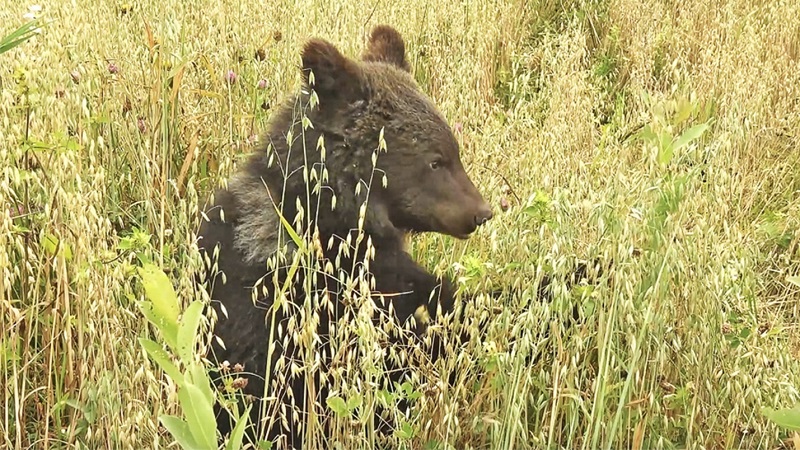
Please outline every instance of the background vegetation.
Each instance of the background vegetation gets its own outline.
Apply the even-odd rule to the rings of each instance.
[[[0,36],[9,34],[33,14],[45,22],[40,34],[0,56],[0,389],[0,448],[161,448],[173,441],[156,417],[178,411],[177,387],[150,361],[137,340],[155,334],[135,304],[144,296],[134,267],[151,260],[168,273],[182,299],[192,300],[198,206],[246,153],[277,102],[299,86],[299,49],[310,36],[326,37],[351,56],[359,55],[373,24],[390,23],[405,35],[415,77],[455,126],[467,169],[498,215],[466,243],[431,234],[414,239],[412,252],[432,270],[453,271],[470,292],[514,285],[518,293],[484,309],[493,315],[488,339],[469,348],[462,358],[488,372],[465,371],[454,388],[422,400],[403,438],[411,449],[441,441],[457,448],[720,449],[800,447],[759,413],[762,407],[793,407],[800,399],[800,165],[800,3],[787,1],[699,0],[688,2],[657,0],[361,1],[58,1],[36,6],[13,0],[0,0]],[[559,271],[573,259],[613,258],[616,267],[594,287],[559,294],[555,302],[522,309],[534,290],[532,282],[544,267]],[[567,328],[562,320],[574,304],[582,306],[582,323]],[[542,353],[534,364],[523,364],[526,355]]]

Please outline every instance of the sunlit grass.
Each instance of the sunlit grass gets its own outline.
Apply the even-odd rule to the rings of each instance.
[[[268,120],[272,107],[299,86],[299,49],[309,36],[325,37],[351,56],[360,54],[371,25],[388,22],[404,33],[415,78],[457,128],[466,168],[498,214],[467,243],[429,234],[413,240],[410,251],[430,269],[454,273],[470,293],[513,287],[501,304],[481,303],[479,311],[492,317],[485,339],[442,367],[459,367],[456,385],[433,392],[418,405],[413,449],[433,440],[458,448],[635,448],[778,448],[790,436],[762,418],[760,407],[790,407],[800,402],[800,287],[786,280],[800,273],[800,3],[702,0],[688,3],[622,0],[554,2],[285,2],[52,2],[30,10],[30,4],[0,0],[0,36],[13,32],[33,13],[46,23],[40,35],[0,56],[0,381],[2,448],[156,448],[172,442],[156,417],[178,413],[176,387],[148,360],[137,338],[154,336],[135,304],[142,296],[134,268],[145,258],[167,270],[181,299],[195,299],[197,210],[214,186],[230,175]],[[573,259],[615,261],[586,298],[564,291],[550,305],[531,301],[535,281],[545,269],[565,272]],[[709,127],[695,140],[676,146],[684,132],[704,123]],[[577,325],[564,326],[576,303],[584,314]]]

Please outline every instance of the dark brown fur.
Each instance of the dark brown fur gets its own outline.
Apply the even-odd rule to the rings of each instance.
[[[373,29],[367,49],[362,56],[363,61],[382,62],[392,64],[410,73],[410,67],[405,56],[405,44],[398,32],[389,26],[379,25]]]
[[[333,274],[315,276],[313,293],[327,292],[332,299],[334,318],[345,317],[348,309],[341,300],[345,287],[338,283],[340,273],[366,260],[364,245],[353,247],[359,223],[359,208],[368,200],[363,228],[375,249],[369,268],[374,280],[373,294],[391,294],[388,308],[402,325],[414,322],[415,313],[422,306],[431,318],[454,309],[454,291],[449,281],[440,279],[420,267],[404,249],[404,236],[410,232],[440,232],[464,239],[493,214],[467,175],[460,160],[458,144],[444,118],[426,96],[422,94],[410,74],[402,38],[393,28],[383,26],[375,28],[362,61],[347,58],[329,43],[317,39],[309,41],[302,52],[304,91],[283,105],[275,114],[263,144],[231,179],[226,189],[219,190],[201,226],[199,246],[213,262],[207,282],[211,289],[212,304],[219,317],[214,333],[224,342],[225,348],[213,341],[213,359],[243,364],[249,375],[244,392],[259,398],[265,394],[279,398],[268,405],[268,416],[282,405],[294,405],[301,414],[306,408],[304,376],[293,378],[279,368],[266,373],[269,344],[276,344],[270,363],[274,369],[279,356],[297,359],[296,348],[290,339],[270,340],[270,307],[274,301],[273,279],[282,285],[291,257],[268,268],[267,260],[284,250],[290,255],[296,248],[287,238],[273,205],[302,232],[315,229],[322,245],[317,260],[321,269],[326,261],[339,262]],[[304,290],[304,270],[290,283],[290,308],[299,308],[310,299]],[[302,445],[298,428],[291,423],[288,430],[274,424],[265,428],[270,439],[283,434],[296,449]],[[305,182],[303,171],[323,172],[322,156],[316,145],[323,137],[327,178],[316,192],[309,192],[317,181]],[[325,354],[330,322],[324,310],[316,329],[322,340],[320,351]],[[298,324],[282,311],[276,317],[283,330]],[[288,385],[272,384],[265,390],[265,375],[288,379]],[[382,129],[387,149],[378,153],[377,166],[372,163]],[[299,111],[303,110],[314,127],[304,129],[299,122]],[[312,88],[320,100],[318,106],[309,109]],[[296,223],[298,201],[303,207],[301,222]],[[343,257],[338,250],[349,241],[349,252]],[[411,327],[421,336],[426,327],[419,324]],[[228,425],[224,416],[218,423],[223,433]],[[323,388],[315,400],[325,405]],[[291,130],[292,142],[287,141],[287,130]],[[399,381],[401,370],[391,377]]]

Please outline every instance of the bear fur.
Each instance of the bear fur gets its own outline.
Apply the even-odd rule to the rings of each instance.
[[[422,339],[427,328],[419,313],[434,319],[455,310],[455,290],[450,280],[439,278],[416,263],[404,248],[408,233],[437,232],[464,239],[493,216],[490,207],[472,183],[461,163],[458,144],[444,117],[418,87],[409,71],[403,39],[395,29],[381,25],[373,29],[366,50],[359,61],[347,57],[326,40],[311,39],[302,50],[303,88],[276,111],[260,147],[215,195],[213,204],[205,210],[197,243],[209,266],[206,283],[217,318],[209,360],[244,366],[240,376],[248,380],[241,391],[256,398],[250,417],[260,419],[259,407],[264,406],[268,420],[290,407],[302,420],[309,400],[325,406],[325,389],[315,377],[315,397],[307,398],[307,379],[301,374],[291,374],[289,361],[299,362],[298,347],[292,336],[302,327],[311,327],[318,336],[323,368],[332,362],[327,341],[336,319],[351,317],[352,287],[342,282],[352,269],[371,280],[370,297],[383,316],[388,315]],[[259,432],[271,440],[283,436],[275,448],[302,448],[301,430],[292,420],[258,423]],[[286,229],[287,224],[312,247],[313,260],[297,258],[300,246]],[[218,425],[223,434],[230,431],[229,417],[221,413]],[[313,303],[318,316],[297,315],[297,311]],[[392,371],[392,381],[399,381],[404,371]],[[282,286],[289,288],[282,298]]]

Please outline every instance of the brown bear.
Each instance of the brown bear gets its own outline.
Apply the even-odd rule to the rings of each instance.
[[[444,117],[418,87],[409,71],[403,38],[390,26],[377,26],[360,61],[346,57],[329,42],[313,39],[302,50],[303,89],[276,111],[261,146],[232,177],[226,188],[216,191],[214,204],[205,211],[198,244],[209,265],[207,284],[217,317],[210,359],[244,367],[243,376],[248,380],[242,391],[257,399],[251,413],[261,436],[277,441],[277,448],[301,448],[301,426],[291,420],[275,419],[291,407],[302,424],[309,401],[325,406],[325,387],[316,382],[314,398],[307,398],[308,377],[292,372],[288,361],[298,361],[296,338],[298,328],[312,326],[324,367],[332,361],[327,346],[333,323],[346,315],[353,288],[344,281],[354,271],[370,279],[374,304],[422,337],[426,328],[417,313],[426,309],[429,319],[454,310],[455,301],[452,283],[430,273],[415,262],[403,246],[408,233],[437,232],[464,239],[492,217],[492,211],[466,173],[459,156],[459,145]],[[228,417],[221,413],[218,426],[223,435],[231,430]],[[393,371],[390,379],[398,382],[403,372]],[[315,313],[311,316],[295,313],[304,308]]]

